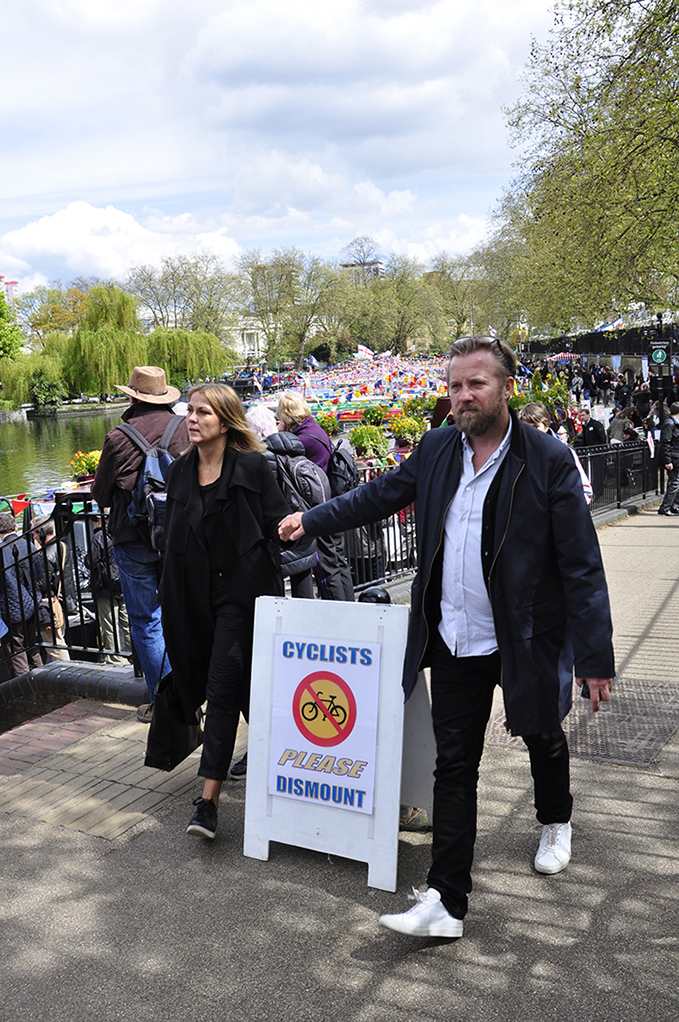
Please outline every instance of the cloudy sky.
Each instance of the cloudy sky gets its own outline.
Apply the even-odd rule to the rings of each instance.
[[[2,5],[2,102],[0,106],[0,273],[19,280],[21,291],[54,278],[65,281],[79,274],[121,278],[132,265],[158,262],[162,255],[209,248],[230,264],[240,251],[293,245],[332,259],[356,235],[373,236],[384,253],[394,250],[425,260],[438,251],[465,252],[482,237],[489,212],[510,177],[517,154],[509,149],[501,106],[516,98],[532,35],[544,40],[552,22],[548,0],[440,0],[20,0]]]

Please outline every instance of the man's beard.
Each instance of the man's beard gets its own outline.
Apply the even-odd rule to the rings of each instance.
[[[495,406],[487,410],[468,411],[463,408],[457,410],[454,414],[454,420],[457,427],[468,436],[477,437],[484,435],[497,421],[501,416],[505,403],[504,395],[500,395]]]

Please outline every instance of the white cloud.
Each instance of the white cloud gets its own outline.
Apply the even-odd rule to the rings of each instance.
[[[45,216],[18,230],[8,232],[2,240],[2,250],[19,259],[27,267],[37,254],[50,261],[59,261],[71,274],[87,273],[104,277],[122,277],[131,266],[145,263],[158,264],[163,255],[195,251],[202,248],[212,251],[225,261],[232,261],[238,252],[238,247],[223,228],[210,231],[201,230],[191,217],[167,218],[163,230],[153,229],[142,225],[130,214],[112,207],[96,208],[84,202],[74,202],[50,216]]]
[[[331,255],[358,233],[380,234],[401,251],[425,252],[472,243],[511,170],[501,106],[518,94],[517,77],[529,53],[530,34],[544,35],[549,24],[548,0],[479,0],[473,7],[449,0],[209,0],[23,0],[3,11],[4,51],[0,70],[2,151],[0,155],[0,273],[121,275],[130,264],[157,260],[164,251],[191,251],[203,244],[229,262],[240,247],[294,245]]]

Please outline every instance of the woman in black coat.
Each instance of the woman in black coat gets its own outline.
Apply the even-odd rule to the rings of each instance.
[[[213,839],[216,830],[219,793],[231,762],[240,712],[248,707],[255,597],[262,595],[283,595],[276,526],[289,509],[262,453],[263,447],[249,430],[240,400],[233,388],[220,384],[207,384],[192,388],[188,396],[187,423],[191,447],[171,465],[167,478],[166,551],[160,594],[165,638],[175,684],[187,717],[208,699],[199,776],[204,778],[202,797],[194,800],[195,812],[186,832]]]

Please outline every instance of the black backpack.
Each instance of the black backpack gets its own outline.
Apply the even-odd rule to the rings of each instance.
[[[275,453],[276,465],[279,484],[284,496],[294,511],[304,511],[323,503],[331,497],[327,475],[318,466],[305,456],[298,456]]]
[[[128,515],[131,523],[140,533],[145,542],[154,550],[161,552],[165,549],[164,527],[167,496],[165,482],[167,471],[174,458],[169,452],[169,446],[175,432],[183,418],[173,414],[156,446],[152,445],[136,428],[128,423],[122,423],[117,427],[143,452],[143,460],[128,509]]]
[[[326,472],[330,486],[330,490],[333,497],[340,495],[358,486],[360,482],[360,474],[350,453],[341,447],[341,440],[334,447],[331,441],[328,445],[321,441],[330,451],[330,457]]]

